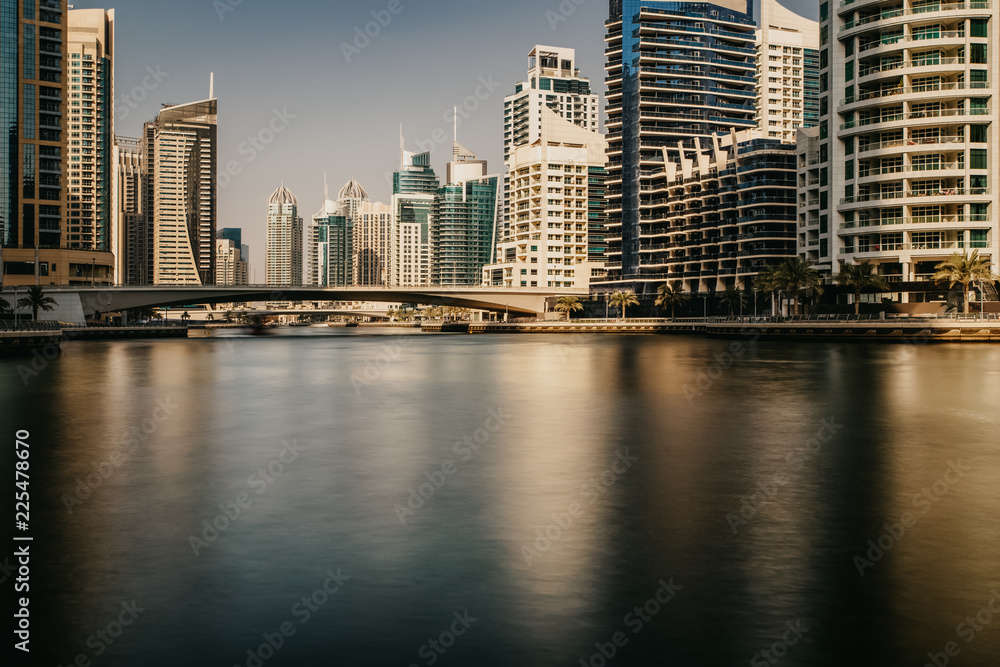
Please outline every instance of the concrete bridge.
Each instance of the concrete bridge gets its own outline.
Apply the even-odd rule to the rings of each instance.
[[[46,318],[76,322],[82,314],[107,313],[144,307],[181,306],[207,304],[288,301],[355,301],[450,306],[523,316],[533,316],[545,312],[547,299],[563,296],[587,297],[587,290],[572,288],[522,288],[411,286],[367,287],[299,287],[237,286],[233,287],[211,286],[97,287],[78,286],[68,287],[45,286],[45,293],[58,301],[57,313],[45,313]]]

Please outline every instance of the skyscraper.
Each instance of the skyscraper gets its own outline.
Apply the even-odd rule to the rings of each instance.
[[[265,279],[267,285],[277,287],[301,286],[303,281],[303,220],[298,214],[298,199],[282,184],[269,198],[267,206],[267,237]]]
[[[453,160],[447,166],[448,184],[436,191],[431,212],[430,233],[431,259],[431,284],[450,286],[470,286],[481,284],[482,267],[490,261],[493,255],[498,215],[499,176],[486,176],[487,164],[455,140],[453,150]]]
[[[216,284],[225,286],[236,285],[246,285],[248,281],[248,265],[241,257],[241,247],[229,238],[220,237],[216,241]]]
[[[818,207],[805,218],[808,245],[801,252],[815,257],[828,271],[837,272],[846,264],[870,261],[901,301],[925,301],[941,290],[930,281],[937,264],[954,252],[979,251],[997,269],[1000,191],[1000,170],[997,166],[1000,134],[995,96],[1000,37],[997,8],[987,2],[943,3],[922,0],[905,6],[869,3],[820,4],[820,122],[814,152],[801,154],[806,182],[818,181]]]
[[[142,215],[142,177],[143,171],[141,146],[138,138],[116,137],[113,150],[113,162],[115,166],[112,184],[112,224],[116,265],[115,284],[134,285],[143,285],[145,276],[144,267],[152,262],[151,251],[152,247]]]
[[[330,286],[342,287],[354,284],[354,226],[357,210],[361,203],[367,200],[367,195],[357,182],[353,179],[342,189],[337,202],[329,199],[329,192],[324,184],[324,205],[313,217],[308,232],[308,284],[325,287]],[[353,216],[346,214],[351,210],[355,211]]]
[[[647,254],[651,246],[671,245],[674,241],[654,229],[669,210],[664,194],[646,186],[649,179],[664,176],[667,161],[680,166],[680,159],[696,159],[712,146],[712,135],[754,127],[755,34],[751,0],[719,0],[699,3],[652,0],[609,0],[610,16],[606,25],[608,142],[607,215],[607,288],[652,292],[668,277],[663,255]]]
[[[108,258],[120,248],[119,231],[113,224],[112,181],[115,167],[113,146],[114,140],[113,86],[114,76],[114,10],[90,9],[74,9],[69,12],[69,136],[67,236],[66,246],[71,249],[91,250],[106,253]]]
[[[103,282],[111,279],[113,261],[109,252],[68,250],[65,224],[66,175],[67,89],[65,66],[67,58],[67,3],[63,0],[53,0],[39,3],[14,0],[0,0],[0,128],[0,245],[3,257],[0,263],[0,277],[5,284],[89,284],[92,280]]]
[[[152,241],[152,265],[146,267],[146,284],[169,285],[178,284],[211,285],[215,277],[214,259],[217,210],[217,100],[213,98],[181,105],[170,105],[162,108],[156,120],[145,124],[142,146],[142,159],[145,170],[142,204],[146,235]]]
[[[757,68],[755,89],[757,113],[756,119],[763,138],[775,139],[788,143],[796,143],[796,129],[818,125],[819,24],[784,7],[775,0],[761,0],[761,24],[756,33]]]
[[[363,202],[358,207],[354,224],[355,276],[355,284],[362,286],[384,286],[393,284],[392,277],[392,250],[394,241],[393,228],[393,206],[380,203]]]
[[[537,45],[528,54],[528,68],[526,78],[515,85],[515,92],[504,99],[504,178],[501,228],[497,241],[505,240],[513,216],[509,206],[510,184],[508,164],[512,153],[516,147],[530,144],[538,140],[541,129],[541,108],[548,108],[574,124],[595,132],[599,131],[599,96],[591,91],[589,78],[582,77],[576,64],[575,49]]]
[[[607,161],[605,140],[603,136],[568,121],[546,107],[540,114],[540,140],[515,148],[508,163],[511,185],[511,208],[514,212],[510,234],[499,243],[496,261],[483,269],[484,284],[511,287],[589,287],[591,279],[603,276],[604,166]]]
[[[413,154],[401,146],[401,169],[393,174],[393,264],[390,276],[395,285],[430,285],[430,212],[440,183],[431,166],[430,153]]]

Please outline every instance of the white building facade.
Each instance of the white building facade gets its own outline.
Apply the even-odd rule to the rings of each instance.
[[[760,26],[756,32],[757,69],[755,77],[756,119],[763,138],[777,139],[786,143],[796,143],[796,129],[818,125],[819,23],[804,17],[782,6],[775,0],[762,0],[760,8]]]
[[[275,287],[301,286],[303,282],[303,220],[298,214],[298,201],[294,194],[282,185],[269,198],[267,208],[267,237],[265,275],[266,285]]]
[[[935,0],[884,1],[845,3],[823,2],[820,7],[821,89],[821,119],[813,153],[804,161],[815,170],[805,178],[818,181],[816,242],[826,250],[817,254],[835,274],[846,263],[872,262],[901,302],[928,301],[941,289],[928,282],[937,264],[953,253],[977,251],[997,268],[1000,179],[1000,125],[997,121],[997,58],[1000,54],[997,6],[987,2],[939,2]]]
[[[542,110],[540,137],[530,144],[519,146],[513,150],[508,164],[511,189],[510,205],[511,217],[510,229],[505,238],[499,240],[496,262],[483,268],[483,284],[510,287],[564,287],[589,288],[591,278],[603,276],[603,262],[591,261],[590,215],[603,213],[603,172],[607,163],[606,142],[603,136],[568,121],[547,108]],[[596,169],[602,174],[599,180],[591,177]],[[601,189],[593,188],[594,181],[599,181]]]

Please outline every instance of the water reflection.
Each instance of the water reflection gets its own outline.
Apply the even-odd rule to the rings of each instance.
[[[1000,352],[988,347],[925,347],[902,356],[894,347],[745,344],[745,352],[725,361],[731,342],[671,337],[432,336],[308,331],[277,337],[122,343],[70,343],[59,360],[25,388],[11,360],[0,361],[5,427],[32,429],[38,558],[33,574],[47,603],[37,631],[60,641],[39,642],[54,664],[66,664],[80,652],[97,659],[87,639],[133,597],[147,611],[98,659],[105,665],[245,664],[262,637],[288,620],[297,628],[270,664],[313,665],[317,656],[333,656],[350,664],[427,664],[427,646],[465,609],[478,620],[439,657],[443,664],[523,665],[584,664],[619,630],[629,641],[613,658],[619,664],[730,665],[749,661],[798,621],[810,630],[781,659],[787,665],[910,665],[957,638],[956,625],[983,607],[1000,581],[993,559],[1000,534],[995,410]],[[918,522],[860,577],[854,559],[908,510]],[[304,624],[292,609],[338,568],[351,578]],[[682,588],[635,632],[626,617],[671,579]],[[1000,651],[997,632],[985,631],[961,648],[964,664],[985,664]],[[913,503],[960,459],[968,468],[924,514]],[[251,501],[234,516],[241,494]]]

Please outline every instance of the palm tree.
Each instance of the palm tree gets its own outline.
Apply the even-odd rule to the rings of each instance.
[[[206,319],[208,321],[214,321],[214,314],[212,313],[208,313]]]
[[[756,290],[771,294],[772,306],[777,302],[776,293],[781,289],[778,274],[778,267],[774,265],[766,266],[753,280],[753,285]]]
[[[744,291],[734,285],[730,285],[722,292],[719,298],[721,303],[727,307],[730,317],[738,307],[740,309],[747,304],[747,297]]]
[[[990,272],[990,261],[979,257],[978,250],[973,250],[970,256],[967,252],[953,254],[946,260],[940,263],[935,267],[937,271],[931,279],[938,282],[949,282],[949,288],[961,283],[963,289],[963,310],[964,314],[969,314],[969,286],[975,282],[987,282],[992,283],[998,278]]]
[[[818,295],[823,293],[822,280],[819,273],[813,267],[812,262],[797,257],[793,257],[788,259],[777,268],[775,275],[780,290],[795,295],[796,314],[800,314],[800,305],[798,297],[803,290],[812,290]]]
[[[7,300],[0,297],[0,313],[3,313],[11,309],[11,305]]]
[[[658,295],[655,301],[655,305],[665,308],[670,308],[671,314],[671,319],[675,319],[675,313],[676,307],[687,305],[690,301],[691,295],[683,292],[678,288],[670,286],[667,282],[658,287]]]
[[[577,296],[560,296],[554,310],[561,312],[565,312],[567,322],[570,321],[572,312],[583,310],[584,308]]]
[[[634,292],[630,291],[620,291],[612,294],[609,301],[611,306],[615,307],[620,309],[622,320],[626,319],[625,318],[627,307],[640,304]]]
[[[230,323],[232,320],[234,316],[234,314],[232,310],[227,310],[224,314],[224,318],[226,323]]]
[[[887,292],[890,288],[887,282],[875,273],[875,266],[871,263],[866,261],[859,264],[850,264],[843,267],[841,272],[835,275],[834,279],[841,285],[851,290],[854,296],[855,315],[859,315],[860,309],[861,293],[866,292]]]
[[[182,314],[180,319],[183,321],[186,321],[190,319],[190,314],[188,311],[184,311]]]
[[[36,322],[38,318],[38,311],[42,310],[47,312],[53,310],[52,306],[58,304],[52,297],[46,296],[40,286],[31,286],[28,290],[28,295],[20,299],[17,304],[19,308],[31,308],[33,313],[33,318]]]

